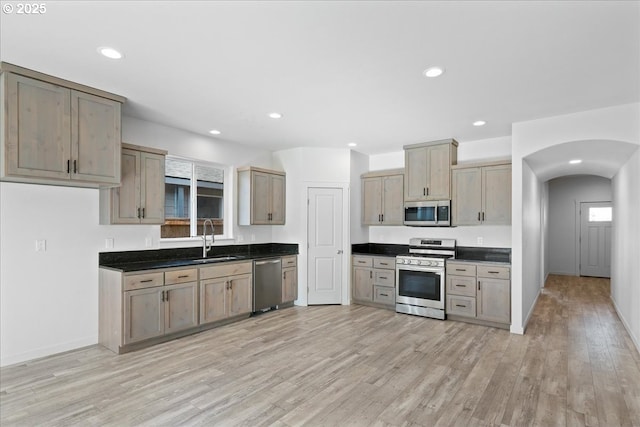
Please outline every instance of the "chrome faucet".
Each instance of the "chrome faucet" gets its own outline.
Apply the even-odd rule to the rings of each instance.
[[[205,219],[204,223],[203,224],[203,258],[206,258],[208,252],[211,248],[212,247],[215,240],[214,239],[214,227],[213,223],[211,219]],[[209,223],[211,227],[211,244],[207,245],[207,241],[206,228],[207,223]]]

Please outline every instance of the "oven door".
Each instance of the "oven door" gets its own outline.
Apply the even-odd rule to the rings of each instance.
[[[396,302],[398,303],[424,307],[429,307],[444,310],[445,306],[444,298],[445,286],[445,273],[443,268],[433,267],[427,267],[396,265]]]

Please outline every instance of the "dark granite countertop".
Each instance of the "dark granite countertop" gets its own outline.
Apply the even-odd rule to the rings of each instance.
[[[207,258],[210,262],[202,263],[202,247],[198,247],[114,252],[99,252],[99,266],[123,272],[128,272],[187,266],[215,265],[220,262],[228,262],[294,255],[298,255],[298,244],[267,243],[261,244],[214,246],[210,249]]]
[[[372,243],[363,243],[359,244],[352,244],[352,248],[351,250],[352,254],[375,255],[394,257],[398,255],[404,254],[408,253],[409,249],[409,245],[392,244]]]
[[[468,247],[458,246],[456,250],[455,262],[456,261],[484,262],[510,264],[511,262],[511,248],[501,248],[479,247]]]

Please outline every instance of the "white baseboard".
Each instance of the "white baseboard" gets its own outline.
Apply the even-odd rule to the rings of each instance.
[[[539,288],[538,292],[532,305],[525,319],[524,320],[522,328],[522,332],[523,334],[526,329],[526,327],[534,311],[537,304],[537,302],[542,291],[542,288]]]
[[[21,363],[48,356],[93,345],[98,344],[98,336],[93,336],[81,339],[58,344],[51,346],[35,349],[20,353],[7,355],[3,354],[0,360],[0,366],[3,367]]]
[[[622,314],[613,297],[614,296],[610,296],[613,305],[615,309],[617,314],[635,346],[638,352],[640,352],[640,340],[634,334],[629,324],[625,318]]]

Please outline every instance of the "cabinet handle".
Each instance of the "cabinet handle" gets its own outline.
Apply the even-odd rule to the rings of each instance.
[[[466,269],[462,268],[456,268],[456,271],[466,271]]]
[[[283,274],[283,279],[287,280],[286,279],[286,275],[287,271],[284,271]]]
[[[482,282],[478,281],[478,291],[482,290],[481,289],[481,283]]]
[[[386,265],[385,266],[389,265],[389,264],[385,262],[381,262],[378,264],[382,265]]]
[[[148,283],[153,281],[153,279],[144,279],[146,280],[141,280],[140,283]]]
[[[77,173],[77,160],[75,160],[73,161],[74,167],[74,174]]]
[[[231,281],[227,282],[229,283],[229,290],[232,290],[232,282]]]
[[[485,212],[482,212],[482,221],[486,220],[485,219]]]
[[[478,212],[478,221],[482,220],[481,219],[481,214],[482,213]]]
[[[426,196],[426,188],[423,188],[423,196]]]
[[[488,273],[493,274],[498,274],[501,272],[497,271],[488,271]]]
[[[384,222],[384,214],[381,214],[381,222]]]
[[[370,271],[370,278],[372,278],[372,271]]]
[[[169,291],[165,291],[165,301],[167,301],[168,303],[169,299]]]
[[[380,293],[381,297],[382,296],[388,297],[389,295],[388,294]]]
[[[178,276],[178,278],[187,278],[190,276],[188,275],[182,275]]]
[[[466,305],[456,304],[456,307],[466,308]]]
[[[466,287],[466,285],[463,285],[457,284],[454,286],[459,287]]]
[[[429,196],[429,189],[427,186],[426,191],[426,196]]]
[[[142,208],[142,218],[145,218],[145,208]]]
[[[165,293],[163,290],[161,293],[161,301],[164,302],[165,300]]]
[[[70,173],[70,160],[67,160],[67,173]]]
[[[139,208],[137,208],[137,216],[140,220],[141,216],[141,209]]]
[[[385,276],[380,276],[379,278],[385,280],[389,278]]]
[[[359,260],[356,262],[363,264],[367,262],[360,260]]]

